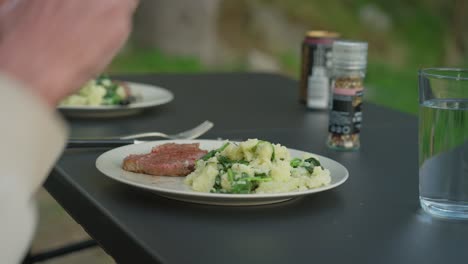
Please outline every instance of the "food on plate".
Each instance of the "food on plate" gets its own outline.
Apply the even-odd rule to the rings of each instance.
[[[255,139],[250,139],[243,142],[225,142],[220,148],[209,151],[199,149],[199,143],[185,144],[167,143],[154,147],[150,153],[129,155],[124,159],[122,168],[128,171],[159,176],[188,176],[183,181],[195,191],[204,192],[236,194],[267,193],[275,193],[297,191],[302,191],[328,185],[331,183],[330,171],[322,166],[318,157],[308,154],[300,158],[291,158],[289,150],[280,144],[273,144],[267,141]]]
[[[319,159],[311,154],[301,158],[291,158],[289,151],[286,147],[266,141],[255,139],[250,139],[241,143],[227,142],[221,147],[208,153],[195,162],[195,170],[186,177],[185,181],[193,190],[202,192],[242,194],[257,193],[274,193],[306,190],[330,184],[331,179],[329,170],[322,167]]]
[[[130,90],[126,83],[111,80],[108,76],[102,75],[95,79],[88,81],[80,90],[64,99],[60,104],[62,106],[98,106],[105,105],[109,106],[116,105],[127,105],[135,100],[135,97],[130,94]]]
[[[198,143],[190,144],[182,144],[168,143],[166,144],[160,145],[153,148],[150,153],[142,154],[130,155],[124,159],[122,167],[125,170],[138,173],[143,173],[158,176],[185,176],[192,172],[195,168],[195,162],[209,152],[200,149]]]

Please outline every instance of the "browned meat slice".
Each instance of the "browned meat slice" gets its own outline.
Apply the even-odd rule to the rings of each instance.
[[[153,175],[158,176],[186,176],[194,170],[196,160],[200,158],[208,152],[200,149],[198,143],[192,144],[182,144],[168,143],[153,148],[151,153],[146,154],[130,155],[124,159],[122,168],[128,171]]]
[[[196,152],[200,151],[198,143],[188,144],[184,144],[169,143],[161,145],[160,145],[153,148],[151,152],[154,153],[174,153],[172,154],[181,153],[185,153]]]

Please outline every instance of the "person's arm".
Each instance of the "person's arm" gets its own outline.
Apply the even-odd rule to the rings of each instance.
[[[19,263],[27,250],[33,235],[36,218],[34,195],[41,185],[61,152],[67,135],[65,124],[53,111],[47,104],[29,92],[29,89],[19,82],[8,77],[0,74],[0,122],[2,122],[0,133],[0,212],[1,218],[0,233],[1,263]]]
[[[17,263],[22,259],[30,243],[33,234],[36,217],[33,195],[41,185],[62,150],[66,137],[66,130],[62,121],[54,113],[57,103],[84,83],[101,72],[124,43],[130,31],[132,15],[138,0],[3,0],[0,5],[15,1],[15,3],[0,13],[0,161],[0,263]]]

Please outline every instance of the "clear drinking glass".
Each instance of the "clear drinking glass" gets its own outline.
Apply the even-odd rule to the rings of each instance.
[[[449,218],[468,219],[468,69],[444,68],[427,68],[419,71],[419,191],[421,208],[432,215]]]

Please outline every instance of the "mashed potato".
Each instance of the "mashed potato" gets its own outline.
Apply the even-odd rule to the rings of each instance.
[[[130,99],[129,95],[124,86],[121,85],[117,82],[112,81],[109,77],[103,75],[96,78],[87,82],[80,90],[61,101],[60,106],[91,106],[112,105],[127,104]]]
[[[190,186],[196,191],[202,192],[225,193],[272,193],[296,191],[301,191],[318,187],[330,184],[331,179],[329,170],[323,168],[317,158],[310,155],[301,159],[297,158],[291,159],[290,154],[287,148],[278,144],[273,144],[266,141],[255,139],[250,139],[240,143],[227,142],[219,149],[213,150],[196,162],[196,170],[186,177],[185,183]]]

